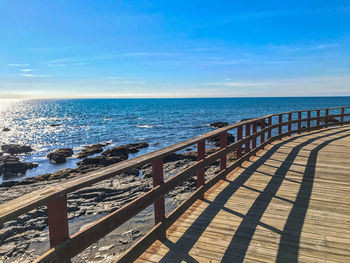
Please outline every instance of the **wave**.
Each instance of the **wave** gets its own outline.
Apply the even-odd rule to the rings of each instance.
[[[154,126],[150,125],[138,125],[140,124],[136,125],[136,127],[141,128],[151,128]]]

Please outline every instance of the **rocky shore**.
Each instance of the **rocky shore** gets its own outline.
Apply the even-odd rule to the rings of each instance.
[[[119,175],[86,188],[81,189],[68,195],[68,215],[71,234],[128,203],[152,188],[152,169],[150,164]],[[61,183],[69,179],[81,176],[81,175],[128,159],[130,153],[137,153],[140,149],[148,147],[148,143],[138,143],[118,146],[104,150],[105,144],[97,144],[84,147],[82,151],[77,154],[82,160],[77,163],[77,168],[61,170],[55,173],[42,175],[25,179],[21,181],[10,181],[0,185],[0,202],[2,203],[47,186],[53,184]],[[30,262],[49,248],[46,207],[41,207],[19,217],[15,220],[7,222],[0,228],[0,262]],[[124,251],[153,226],[153,205],[142,213],[97,242],[73,259],[73,262],[106,262]],[[197,158],[196,152],[190,151],[179,153],[174,153],[164,158],[164,169],[165,179],[170,177],[193,164]],[[195,189],[196,175],[195,175],[166,195],[166,206],[168,211],[172,210],[185,199]],[[65,158],[73,155],[72,149],[58,149],[47,155],[51,162],[59,163]],[[218,162],[207,168],[206,179],[213,177],[218,171]],[[18,157],[6,154],[0,157],[11,158],[18,161]],[[214,153],[218,148],[207,149],[207,154]],[[234,154],[229,155],[229,161],[234,159]]]

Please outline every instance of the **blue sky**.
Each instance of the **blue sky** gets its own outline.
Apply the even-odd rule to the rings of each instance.
[[[350,2],[338,0],[322,1],[176,1],[85,1],[0,0],[0,98],[55,98],[84,97],[227,97],[272,96],[305,96],[350,95]]]

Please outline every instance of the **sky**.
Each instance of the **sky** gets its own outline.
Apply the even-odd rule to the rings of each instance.
[[[286,96],[350,96],[350,0],[266,1],[203,1],[155,1],[51,0],[0,0],[0,98],[97,98],[162,97],[257,97]]]

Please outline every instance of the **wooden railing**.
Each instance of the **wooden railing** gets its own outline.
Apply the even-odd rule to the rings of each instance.
[[[0,205],[0,225],[42,205],[47,205],[50,245],[51,249],[37,259],[36,262],[70,262],[70,259],[133,217],[153,203],[154,207],[155,225],[150,231],[116,261],[121,262],[129,262],[139,256],[145,248],[159,238],[163,237],[167,228],[189,208],[197,199],[202,198],[205,192],[217,182],[222,179],[246,160],[272,141],[293,134],[335,125],[350,124],[350,121],[344,121],[344,116],[350,116],[345,110],[350,107],[344,107],[297,111],[269,115],[236,123],[205,134],[144,155],[136,157],[62,183],[46,187]],[[152,163],[153,189],[94,223],[88,227],[70,236],[69,235],[67,211],[67,194],[135,168],[138,168],[148,163]],[[196,163],[165,181],[163,174],[163,158],[168,155],[197,144],[198,155]],[[165,213],[165,206],[164,195],[195,174],[197,174],[197,189],[179,206],[166,217]],[[220,149],[212,154],[205,156],[206,140],[220,136]],[[205,181],[205,168],[220,159],[220,172],[209,181]],[[237,140],[233,143],[227,145],[227,133],[234,130]],[[227,167],[227,154],[236,150],[236,160]],[[303,119],[303,113],[308,115]],[[330,111],[336,113],[331,116]]]

